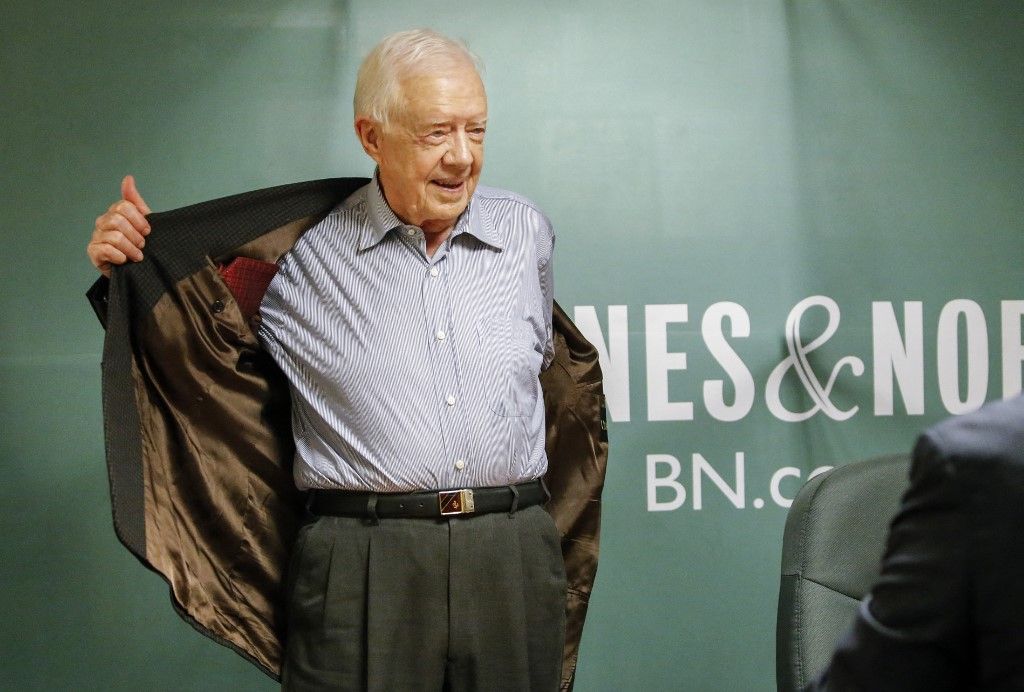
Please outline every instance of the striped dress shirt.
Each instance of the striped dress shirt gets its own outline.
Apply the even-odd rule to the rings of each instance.
[[[546,472],[544,405],[538,377],[553,355],[551,324],[553,231],[548,220],[531,202],[511,192],[479,186],[444,244],[428,258],[422,229],[401,223],[385,201],[375,178],[303,235],[281,262],[260,307],[259,338],[290,381],[296,457],[293,471],[298,488],[334,488],[387,492],[506,485],[534,479]]]

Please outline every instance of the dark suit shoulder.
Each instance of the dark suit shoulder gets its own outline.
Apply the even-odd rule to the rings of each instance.
[[[1024,472],[1024,396],[1019,395],[1008,400],[992,402],[971,413],[948,419],[927,430],[923,435],[919,444],[929,446],[947,462],[957,467],[964,462],[1004,465],[1018,465]]]

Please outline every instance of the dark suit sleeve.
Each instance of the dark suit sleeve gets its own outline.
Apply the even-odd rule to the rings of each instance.
[[[852,628],[839,644],[828,669],[807,690],[935,691],[965,689],[969,644],[966,638],[969,601],[965,559],[969,534],[955,466],[946,459],[934,439],[922,435],[914,451],[910,485],[891,527],[880,577],[861,606]]]

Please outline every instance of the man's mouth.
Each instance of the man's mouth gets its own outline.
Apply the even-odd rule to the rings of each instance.
[[[432,182],[447,191],[457,191],[461,190],[465,183],[463,180],[433,180]]]

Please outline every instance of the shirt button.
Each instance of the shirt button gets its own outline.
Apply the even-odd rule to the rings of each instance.
[[[436,277],[440,274],[438,267],[434,266],[432,266],[429,271],[430,276],[432,277]]]
[[[442,330],[438,330],[435,334],[436,339],[439,341],[444,341],[446,338],[446,333]]]
[[[416,233],[415,229],[413,228],[407,228],[405,232],[406,232],[406,235],[411,237],[415,235]]]
[[[465,461],[461,459],[457,459],[455,463],[455,468],[460,471],[464,469],[465,465]]]
[[[450,408],[450,406],[454,406],[456,402],[456,398],[452,395],[448,395],[446,399],[446,403]]]

